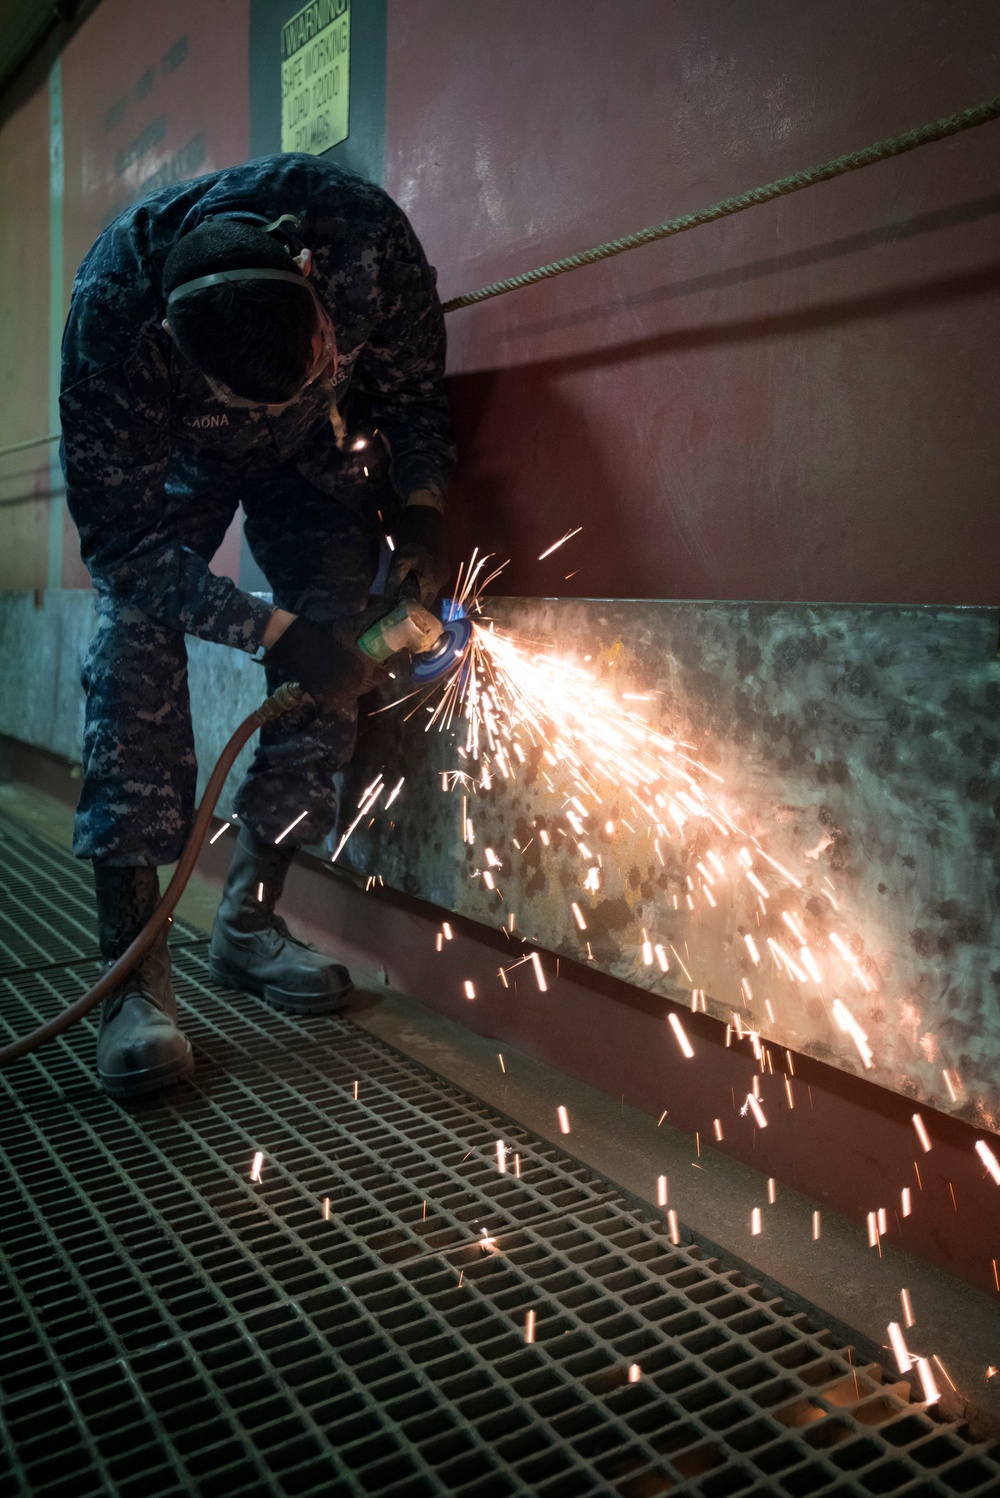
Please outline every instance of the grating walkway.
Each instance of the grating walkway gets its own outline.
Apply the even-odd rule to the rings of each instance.
[[[837,1336],[689,1243],[675,1247],[656,1208],[641,1209],[568,1155],[342,1019],[300,1023],[209,985],[203,944],[188,940],[174,951],[184,1026],[197,1051],[196,1084],[130,1111],[108,1101],[89,1075],[94,1029],[87,1024],[0,1078],[0,1498],[104,1495],[470,1495],[687,1494],[1000,1494],[1000,1447],[974,1441],[964,1427],[929,1412],[875,1363],[860,1368]],[[50,908],[53,942],[36,964],[0,977],[0,1033],[24,1029],[82,991],[96,966],[51,956],[68,937]],[[41,844],[27,869],[55,879],[68,856]],[[9,839],[0,846],[3,884],[27,905],[29,892],[8,861]],[[256,1150],[264,1154],[260,1184],[249,1180]],[[507,1173],[498,1172],[496,1140],[507,1144]],[[525,1342],[527,1312],[535,1312],[535,1342]]]
[[[99,955],[91,868],[54,845],[20,827],[17,823],[0,815],[0,976],[57,965]],[[188,924],[177,919],[171,937],[175,944],[205,939]]]

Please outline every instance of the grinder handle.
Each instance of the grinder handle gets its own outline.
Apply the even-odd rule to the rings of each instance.
[[[395,595],[398,601],[409,600],[420,601],[420,585],[419,580],[415,572],[410,572],[403,579]]]

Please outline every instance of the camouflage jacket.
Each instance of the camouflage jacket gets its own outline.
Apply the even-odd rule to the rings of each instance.
[[[434,275],[404,214],[380,188],[319,157],[287,154],[260,159],[156,192],[123,212],[100,236],[77,271],[63,343],[60,397],[68,507],[80,533],[83,557],[97,586],[138,607],[158,623],[253,652],[259,645],[271,608],[210,571],[207,561],[172,533],[165,480],[171,451],[178,445],[205,449],[217,463],[285,462],[328,421],[329,397],[319,382],[283,412],[230,407],[215,398],[203,376],[184,359],[160,324],[166,310],[160,284],[164,262],[175,241],[210,215],[256,213],[265,224],[289,212],[301,221],[295,235],[313,254],[312,283],[335,328],[339,358],[335,392],[339,405],[352,389],[390,445],[392,483],[401,498],[423,487],[441,492],[455,464],[444,385],[445,335]]]

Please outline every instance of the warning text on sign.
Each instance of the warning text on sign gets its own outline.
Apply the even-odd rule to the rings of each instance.
[[[348,137],[349,121],[350,0],[312,0],[281,27],[282,150],[320,154]]]

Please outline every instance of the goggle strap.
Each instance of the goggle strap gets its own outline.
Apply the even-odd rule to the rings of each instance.
[[[315,295],[308,281],[301,273],[267,268],[222,271],[208,274],[181,284],[170,293],[167,299],[167,307],[182,298],[196,291],[210,286],[228,283],[253,280],[283,280],[302,287],[311,295]]]

